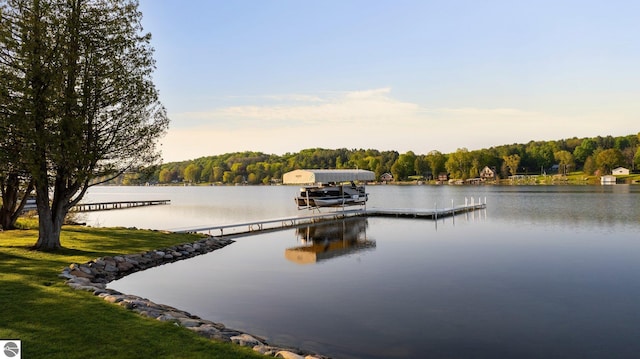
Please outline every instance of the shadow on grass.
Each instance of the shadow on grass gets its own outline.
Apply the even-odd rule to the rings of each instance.
[[[254,358],[261,357],[248,349],[230,345],[212,342],[184,329],[165,322],[142,319],[136,314],[96,298],[91,293],[71,290],[58,275],[63,268],[73,262],[82,263],[101,256],[144,251],[196,240],[199,237],[168,235],[159,232],[112,229],[65,228],[60,242],[67,247],[53,252],[39,252],[30,249],[37,231],[7,232],[0,233],[0,338],[14,338],[22,340],[23,357],[57,358],[115,357],[122,358]]]
[[[19,280],[0,280],[4,294],[0,297],[0,337],[21,339],[24,358],[85,358],[89,357],[140,358],[209,358],[254,358],[259,357],[246,350],[208,341],[188,331],[168,323],[151,320],[143,320],[136,314],[93,297],[90,293],[71,290],[67,287],[47,287],[39,286]]]
[[[61,237],[61,242],[64,248],[60,254],[79,255],[83,253],[92,257],[110,255],[115,255],[144,252],[150,250],[173,246],[180,244],[196,241],[202,237],[198,235],[188,234],[163,233],[158,231],[117,228],[102,228],[80,227],[71,227],[65,228]]]

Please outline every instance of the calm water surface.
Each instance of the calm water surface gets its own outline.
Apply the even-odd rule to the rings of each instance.
[[[333,226],[305,227],[238,238],[236,243],[209,254],[138,273],[112,283],[110,287],[184,309],[205,318],[268,338],[270,342],[307,348],[337,358],[489,358],[506,357],[529,358],[635,358],[640,350],[640,235],[640,186],[613,186],[493,187],[369,186],[369,207],[416,208],[446,207],[472,197],[487,201],[489,209],[438,221],[382,218],[339,221]],[[299,214],[293,204],[296,187],[198,187],[160,188],[100,187],[91,190],[90,200],[143,199],[172,199],[172,205],[91,214],[86,220],[95,225],[119,225],[161,229],[229,223]]]

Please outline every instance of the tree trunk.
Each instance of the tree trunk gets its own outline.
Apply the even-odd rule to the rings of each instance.
[[[52,221],[46,220],[39,220],[39,233],[38,240],[34,248],[35,249],[41,251],[54,251],[58,249],[62,248],[60,241],[60,226],[56,226]]]
[[[37,204],[39,220],[39,235],[36,243],[34,249],[42,251],[53,251],[62,248],[60,238],[61,229],[66,213],[63,209],[64,207],[62,201],[58,199],[49,204],[49,192],[47,186],[40,186],[36,185]]]
[[[0,185],[2,186],[2,206],[0,206],[0,228],[5,230],[9,230],[14,228],[14,223],[11,219],[14,210],[17,205],[18,190],[16,182],[17,182],[17,177],[10,173],[2,182]]]
[[[0,185],[2,186],[2,206],[0,206],[0,228],[6,230],[15,229],[15,224],[25,206],[27,199],[33,188],[33,183],[31,180],[24,190],[24,194],[20,200],[20,187],[21,183],[20,176],[16,173],[10,173]]]

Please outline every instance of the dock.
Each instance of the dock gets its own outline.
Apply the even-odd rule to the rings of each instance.
[[[219,231],[219,236],[224,236],[226,231],[238,234],[261,231],[285,229],[307,224],[311,224],[323,221],[328,221],[357,216],[378,217],[413,218],[418,219],[437,220],[441,218],[449,217],[486,208],[486,202],[484,203],[474,203],[439,209],[378,209],[380,208],[339,210],[323,213],[317,213],[305,216],[296,216],[263,220],[213,226],[205,226],[174,229],[173,232],[180,233],[207,233],[212,236],[214,231]]]
[[[409,218],[416,218],[436,220],[440,218],[453,216],[464,213],[487,208],[486,204],[480,203],[482,204],[477,204],[453,207],[452,208],[434,209],[372,209],[367,211],[365,215],[373,217],[375,216],[382,217]]]
[[[131,208],[146,206],[163,205],[170,204],[170,200],[139,200],[137,201],[117,201],[105,202],[83,203],[78,204],[74,206],[70,209],[70,212],[85,212],[100,211]]]

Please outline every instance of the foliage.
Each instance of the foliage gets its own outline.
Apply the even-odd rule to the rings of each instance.
[[[401,180],[406,179],[411,176],[416,174],[415,168],[416,160],[416,155],[411,151],[407,152],[407,153],[400,155],[391,168],[391,172],[395,179]]]
[[[594,159],[592,156],[588,156],[590,157],[587,157],[584,163],[583,170],[585,174],[589,175],[593,175],[597,171],[597,167]]]
[[[579,163],[583,163],[586,161],[587,157],[591,156],[596,149],[597,148],[597,144],[595,140],[590,138],[585,138],[581,143],[573,152],[575,160]]]
[[[430,170],[433,178],[437,178],[440,173],[445,171],[445,164],[447,160],[447,157],[439,151],[433,150],[428,153],[425,157],[425,159],[429,165]]]
[[[574,158],[572,153],[568,151],[563,150],[554,153],[554,157],[557,162],[559,166],[559,170],[563,175],[574,170],[575,164]]]
[[[521,158],[518,154],[511,154],[513,155],[505,156],[503,157],[505,165],[508,169],[512,176],[517,174]]]
[[[554,153],[558,150],[557,146],[555,142],[544,142],[541,141],[537,142],[530,142],[526,148],[526,154],[528,155],[526,165],[530,166],[535,164],[537,168],[549,168],[554,162]]]
[[[468,149],[464,148],[456,149],[456,152],[449,155],[445,165],[446,170],[447,170],[451,177],[456,178],[467,179],[470,171],[472,160],[471,154],[469,153]]]
[[[609,149],[603,150],[598,153],[595,159],[596,165],[602,174],[611,174],[612,169],[623,164],[624,160],[623,156],[619,149],[615,148],[611,148]]]
[[[151,78],[154,65],[149,35],[142,32],[141,15],[134,0],[107,1],[103,0],[8,0],[3,2],[0,44],[0,74],[8,83],[0,103],[5,105],[6,117],[2,120],[11,127],[15,137],[22,145],[22,152],[10,160],[22,163],[34,180],[40,224],[36,249],[52,250],[60,247],[60,229],[67,211],[80,200],[88,188],[102,180],[109,179],[159,160],[155,142],[166,130],[169,122]]]
[[[639,140],[637,135],[621,136],[626,140],[615,140],[620,137],[573,138],[553,141],[532,141],[526,144],[512,144],[471,151],[465,148],[458,149],[455,153],[444,154],[434,149],[424,156],[409,151],[401,155],[394,151],[380,151],[369,149],[331,149],[313,148],[279,156],[256,152],[239,152],[199,158],[191,161],[166,163],[157,168],[151,182],[165,184],[187,180],[187,168],[193,164],[203,169],[197,182],[228,184],[234,183],[263,184],[277,183],[285,172],[301,168],[329,169],[334,168],[357,168],[374,171],[377,179],[386,172],[393,173],[395,181],[407,181],[413,176],[435,179],[440,172],[447,172],[451,178],[465,179],[477,176],[484,166],[500,169],[503,176],[508,176],[512,167],[514,173],[553,173],[559,169],[569,171],[582,170],[591,175],[597,170],[596,157],[600,152],[626,143],[630,146],[618,152],[623,156],[617,157],[619,164],[633,169],[640,164]],[[585,158],[579,159],[576,153],[580,156],[589,153]]]

